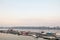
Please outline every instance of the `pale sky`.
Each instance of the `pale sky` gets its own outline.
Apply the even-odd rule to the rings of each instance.
[[[60,0],[0,0],[0,25],[13,25],[26,26],[60,26]]]

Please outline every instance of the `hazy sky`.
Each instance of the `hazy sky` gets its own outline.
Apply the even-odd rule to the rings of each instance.
[[[25,25],[32,26],[60,26],[60,0],[0,0],[0,25],[14,25],[27,26]]]

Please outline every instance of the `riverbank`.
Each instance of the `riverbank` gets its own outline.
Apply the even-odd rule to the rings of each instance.
[[[0,40],[37,40],[36,38],[29,36],[25,36],[19,35],[21,36],[11,34],[1,33],[0,34]],[[38,38],[38,40],[45,40],[46,39]]]

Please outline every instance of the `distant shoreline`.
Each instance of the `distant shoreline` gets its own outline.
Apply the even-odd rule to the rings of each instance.
[[[60,30],[60,27],[0,27],[0,29],[32,29],[35,30],[33,29],[40,30]]]

